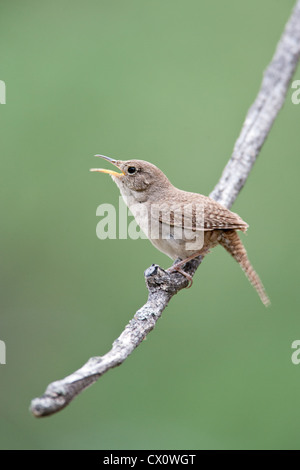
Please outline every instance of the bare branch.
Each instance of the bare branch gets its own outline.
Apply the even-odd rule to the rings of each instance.
[[[234,202],[245,183],[253,165],[277,115],[284,102],[288,89],[290,81],[296,68],[300,54],[300,0],[298,0],[277,47],[274,57],[265,72],[260,90],[256,99],[248,112],[240,135],[235,145],[233,154],[226,166],[218,183],[210,195],[214,199],[229,208]],[[42,396],[31,401],[31,412],[38,417],[45,416],[55,413],[68,405],[70,401],[110,369],[122,364],[125,360],[155,326],[163,311],[173,296],[186,286],[188,282],[180,273],[169,274],[155,264],[145,271],[145,279],[149,294],[146,304],[138,310],[123,332],[114,342],[111,350],[103,356],[91,358],[83,367],[65,378],[51,383]],[[199,257],[186,264],[184,270],[193,276],[203,258]]]
[[[249,110],[239,137],[236,142],[232,156],[227,164],[219,181],[210,196],[227,207],[230,208],[244,185],[262,146],[265,141],[275,119],[285,100],[289,85],[298,63],[300,54],[300,2],[298,0],[279,42],[272,60],[265,72],[259,92],[255,101]]]

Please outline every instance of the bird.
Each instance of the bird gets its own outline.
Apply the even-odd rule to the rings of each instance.
[[[246,232],[249,225],[237,214],[231,211],[210,197],[176,188],[162,171],[153,164],[143,160],[132,159],[124,161],[111,158],[104,155],[95,155],[113,164],[119,171],[100,168],[92,168],[90,172],[99,172],[109,174],[117,185],[124,200],[142,230],[156,248],[176,262],[167,271],[171,273],[178,271],[192,283],[192,277],[182,269],[187,262],[201,255],[205,256],[215,246],[220,245],[237,261],[256,290],[262,302],[266,306],[270,305],[270,300],[258,275],[250,263],[246,250],[239,236],[237,231]]]

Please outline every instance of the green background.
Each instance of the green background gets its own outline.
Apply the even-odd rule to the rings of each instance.
[[[91,356],[105,354],[147,296],[142,272],[154,262],[168,268],[171,261],[145,240],[99,240],[96,236],[96,207],[103,202],[118,205],[119,191],[108,176],[89,173],[89,168],[100,165],[92,155],[101,153],[122,159],[139,158],[153,162],[165,172],[176,187],[209,195],[232,152],[247,110],[256,96],[262,77],[294,4],[294,0],[210,1],[186,0],[16,1],[2,0],[0,8],[0,78],[7,86],[6,105],[0,105],[1,153],[1,294],[0,339],[6,341],[7,365],[0,365],[0,446],[4,449],[160,449],[299,448],[299,406],[300,366],[291,364],[291,343],[300,337],[298,278],[299,274],[299,128],[300,106],[291,104],[291,90],[246,185],[232,209],[251,225],[247,235],[242,235],[249,257],[264,283],[273,305],[266,309],[236,263],[221,247],[214,249],[197,272],[192,289],[181,291],[171,302],[151,334],[122,366],[109,372],[61,412],[49,418],[35,419],[28,410],[31,399],[42,394],[49,383],[78,369]],[[294,78],[300,79],[300,68]]]

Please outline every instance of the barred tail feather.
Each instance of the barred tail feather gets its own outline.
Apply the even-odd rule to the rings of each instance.
[[[256,290],[261,300],[265,306],[269,306],[270,302],[269,298],[265,291],[264,287],[259,277],[253,268],[248,258],[246,250],[243,245],[236,231],[232,230],[222,231],[222,236],[219,242],[233,257],[240,265],[244,271],[249,280]]]

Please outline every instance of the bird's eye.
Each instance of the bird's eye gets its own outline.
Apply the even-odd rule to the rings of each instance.
[[[132,175],[136,173],[136,168],[134,166],[130,166],[129,168],[128,166],[128,172],[131,176]]]

